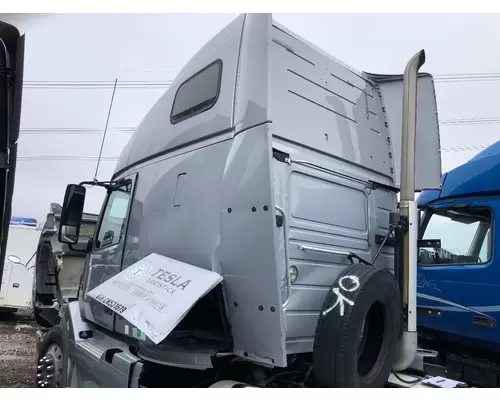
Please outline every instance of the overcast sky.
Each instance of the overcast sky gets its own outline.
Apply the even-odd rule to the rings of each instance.
[[[22,125],[13,215],[32,216],[43,222],[50,202],[62,202],[65,184],[93,178],[114,79],[119,81],[99,174],[99,179],[108,179],[112,174],[116,160],[134,128],[167,87],[168,83],[199,48],[237,15],[232,14],[96,15],[17,15],[2,15],[26,33],[26,62]],[[500,15],[492,14],[459,15],[337,14],[275,14],[274,19],[334,56],[359,70],[377,73],[402,73],[407,60],[418,50],[425,49],[428,60],[422,69],[435,75],[440,120],[444,171],[448,170],[468,160],[483,147],[496,141],[500,118],[500,56],[497,39],[500,35]],[[90,212],[99,212],[103,195],[96,191],[89,193],[85,209]]]

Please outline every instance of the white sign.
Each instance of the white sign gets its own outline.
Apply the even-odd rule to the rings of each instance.
[[[196,303],[200,299],[222,281],[223,277],[217,273],[197,267],[153,253],[139,261],[90,291],[88,295],[120,315],[139,329],[156,344],[165,339]]]

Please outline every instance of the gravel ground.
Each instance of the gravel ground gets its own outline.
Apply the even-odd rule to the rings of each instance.
[[[36,387],[36,351],[35,344],[36,332],[38,328],[34,321],[31,313],[21,312],[12,315],[5,315],[0,314],[0,388],[29,388]]]

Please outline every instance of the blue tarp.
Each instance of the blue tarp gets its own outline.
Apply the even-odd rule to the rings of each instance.
[[[31,226],[37,226],[37,220],[33,218],[24,217],[20,217],[12,216],[10,220],[10,225],[14,225]]]

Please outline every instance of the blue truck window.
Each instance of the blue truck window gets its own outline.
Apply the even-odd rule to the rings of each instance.
[[[210,109],[216,104],[220,91],[222,68],[222,61],[218,60],[198,72],[180,85],[175,95],[171,112],[171,123],[175,124],[197,115]]]
[[[432,214],[423,235],[423,239],[432,240],[438,238],[441,242],[441,248],[420,248],[419,253],[419,264],[424,265],[470,265],[481,264],[489,262],[492,256],[492,213],[489,209],[469,208],[459,209],[458,208],[437,210]]]

